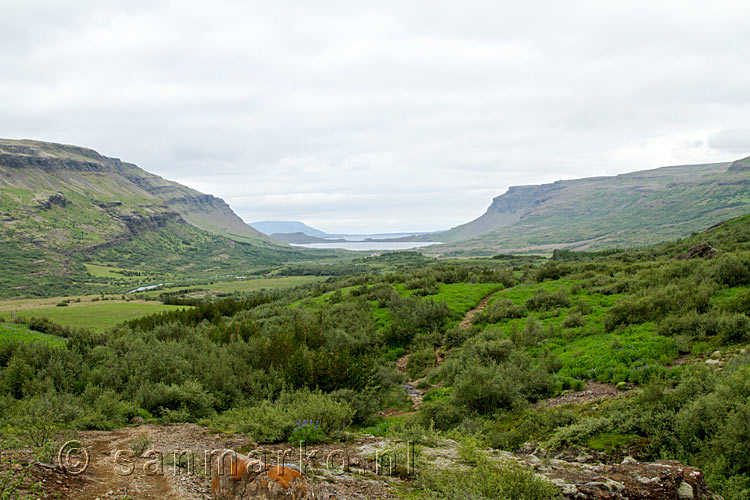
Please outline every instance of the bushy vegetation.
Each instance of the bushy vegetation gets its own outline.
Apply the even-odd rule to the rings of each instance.
[[[529,500],[548,500],[559,499],[560,495],[556,488],[549,483],[536,477],[533,473],[509,464],[502,465],[493,462],[479,453],[478,458],[470,469],[458,471],[450,471],[428,470],[423,472],[420,479],[420,498],[447,500],[463,500],[467,499],[478,500],[514,500],[518,499]]]
[[[104,333],[63,327],[47,320],[26,319],[26,328],[62,339],[57,345],[14,337],[0,343],[0,422],[20,438],[37,424],[20,419],[21,415],[49,415],[55,433],[81,429],[107,429],[125,425],[136,416],[155,422],[199,422],[218,430],[247,433],[259,442],[336,440],[350,426],[422,440],[441,432],[512,451],[532,440],[550,452],[585,448],[619,458],[626,452],[642,459],[672,458],[705,468],[710,486],[730,500],[747,497],[750,471],[742,446],[748,442],[748,358],[739,351],[750,341],[749,238],[747,219],[729,234],[722,226],[706,234],[718,247],[713,259],[675,260],[695,239],[654,248],[575,255],[557,251],[553,260],[503,258],[437,262],[411,253],[362,259],[347,264],[361,267],[293,289],[248,292],[230,296],[197,298],[186,292],[162,296],[185,307],[128,321]],[[423,478],[422,491],[437,498],[550,498],[551,490],[519,471],[499,467],[468,451],[473,465],[465,477],[442,473]],[[536,402],[583,388],[588,381],[606,382],[634,392],[596,407],[535,409]],[[426,391],[421,408],[406,424],[391,424],[375,415],[384,408],[409,409],[403,385],[408,380]],[[489,305],[467,325],[460,321],[486,297]],[[719,353],[705,368],[706,357]]]

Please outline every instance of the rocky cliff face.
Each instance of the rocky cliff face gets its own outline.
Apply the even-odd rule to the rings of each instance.
[[[513,213],[521,211],[528,210],[540,205],[546,201],[555,193],[566,188],[560,183],[554,183],[535,186],[511,186],[506,193],[493,199],[493,201],[487,211],[501,213],[506,212]]]
[[[748,157],[743,159],[733,162],[728,171],[731,172],[746,172],[750,171],[750,157]]]
[[[265,246],[274,246],[270,239],[250,227],[236,215],[224,200],[195,190],[144,171],[135,165],[101,155],[95,151],[81,147],[33,141],[0,140],[0,189],[6,187],[16,191],[8,196],[18,201],[21,209],[24,197],[17,194],[19,190],[29,190],[43,209],[59,206],[65,207],[74,202],[74,208],[65,216],[75,219],[78,214],[80,220],[101,219],[96,228],[104,234],[119,233],[113,224],[110,228],[92,209],[102,210],[114,217],[113,223],[121,221],[119,217],[146,207],[150,217],[159,212],[170,212],[169,217],[177,213],[185,222],[206,231],[245,243],[253,243]]]
[[[704,229],[719,221],[741,216],[750,211],[747,195],[750,184],[750,157],[730,163],[673,166],[606,177],[596,177],[562,181],[535,186],[512,187],[504,194],[495,198],[485,213],[476,219],[438,235],[436,239],[450,244],[429,249],[437,253],[459,252],[464,253],[486,252],[545,251],[560,248],[585,250],[648,245],[679,238]]]

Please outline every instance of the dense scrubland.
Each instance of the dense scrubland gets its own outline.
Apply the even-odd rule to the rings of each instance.
[[[605,462],[621,461],[626,454],[642,460],[674,459],[703,468],[712,489],[731,500],[750,496],[750,358],[743,349],[750,339],[750,217],[743,217],[674,243],[649,248],[588,253],[557,250],[551,258],[501,255],[489,259],[432,260],[413,253],[396,253],[343,264],[296,264],[293,274],[330,275],[327,279],[292,288],[243,291],[229,296],[196,296],[193,290],[159,292],[163,302],[182,307],[125,322],[112,328],[78,329],[28,317],[1,326],[11,332],[0,343],[0,412],[3,446],[32,446],[43,461],[60,435],[86,429],[108,429],[126,425],[135,417],[157,422],[196,422],[217,430],[246,433],[259,443],[344,441],[352,431],[394,436],[420,443],[440,435],[455,438],[465,448],[528,449],[595,454]],[[422,498],[554,498],[554,491],[522,471],[503,469],[475,457],[471,474],[426,473],[415,486]],[[622,396],[598,403],[547,407],[539,402],[581,389],[588,380],[615,385]],[[415,412],[403,386],[408,381],[425,391],[423,405]],[[489,295],[488,305],[467,324],[460,324],[468,312]],[[702,243],[711,249],[695,258],[676,258]]]

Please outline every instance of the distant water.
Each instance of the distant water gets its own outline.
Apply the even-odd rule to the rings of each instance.
[[[439,244],[439,242],[383,242],[361,241],[348,241],[346,242],[318,243],[298,244],[292,245],[300,247],[322,249],[343,249],[355,251],[374,251],[397,250],[404,250]]]

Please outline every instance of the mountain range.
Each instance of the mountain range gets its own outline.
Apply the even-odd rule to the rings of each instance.
[[[31,293],[28,288],[80,283],[90,280],[85,264],[104,265],[151,272],[185,274],[214,273],[231,269],[246,270],[310,256],[271,239],[246,224],[223,200],[151,174],[132,164],[81,147],[26,140],[0,140],[0,242],[3,246],[0,283]]]
[[[327,233],[309,226],[308,225],[298,221],[260,221],[248,223],[249,225],[258,231],[266,235],[281,234],[286,234],[301,233],[308,236],[322,238],[331,237]]]
[[[512,187],[494,199],[486,212],[475,220],[443,232],[402,235],[332,235],[295,221],[264,221],[247,224],[222,200],[145,171],[136,166],[82,147],[27,140],[0,140],[0,284],[4,293],[43,294],[92,283],[91,266],[106,266],[163,276],[215,275],[224,272],[255,272],[290,262],[336,256],[329,252],[290,247],[287,243],[321,242],[336,238],[384,241],[432,241],[437,244],[420,250],[427,254],[448,256],[487,255],[502,252],[548,252],[557,247],[577,250],[650,245],[685,236],[725,220],[750,213],[750,157],[733,162],[666,167],[614,176],[559,181],[548,184]]]
[[[428,251],[445,254],[509,252],[514,251],[548,251],[556,247],[577,250],[649,245],[686,236],[715,224],[750,212],[750,157],[733,162],[666,167],[613,176],[563,180],[548,184],[510,187],[506,193],[495,198],[485,213],[476,219],[431,237],[445,245],[430,247]]]

